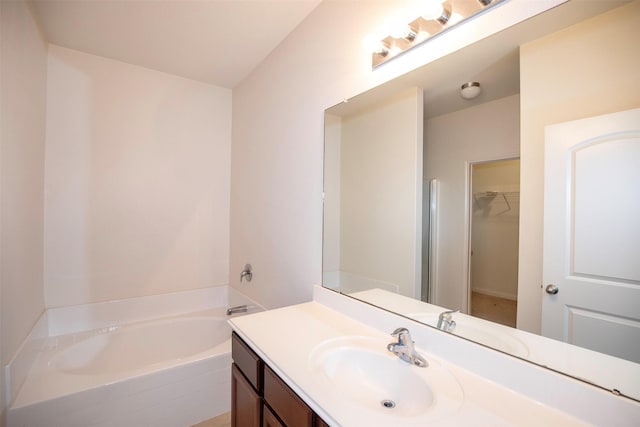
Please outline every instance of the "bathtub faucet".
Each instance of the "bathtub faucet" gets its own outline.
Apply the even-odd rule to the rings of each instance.
[[[235,313],[246,312],[247,312],[248,308],[247,305],[238,305],[240,306],[236,306],[228,308],[226,312],[227,315],[231,315]]]

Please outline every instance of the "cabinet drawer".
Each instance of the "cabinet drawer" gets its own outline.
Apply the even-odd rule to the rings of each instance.
[[[314,413],[269,367],[265,365],[264,370],[264,398],[266,402],[287,426],[294,427],[302,427],[306,426],[311,427],[313,424]]]
[[[249,348],[234,331],[232,334],[232,359],[258,393],[262,394],[263,385],[262,366],[263,362],[255,352]]]

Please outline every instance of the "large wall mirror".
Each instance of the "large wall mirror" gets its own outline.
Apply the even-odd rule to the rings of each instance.
[[[628,398],[640,400],[640,210],[640,57],[636,43],[640,38],[640,1],[572,0],[326,110],[324,193],[323,286],[470,340],[588,382]],[[480,82],[481,94],[470,101],[461,97],[460,86],[468,81]]]

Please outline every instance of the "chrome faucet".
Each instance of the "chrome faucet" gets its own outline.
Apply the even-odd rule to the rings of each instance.
[[[459,310],[451,310],[440,313],[438,320],[437,328],[446,332],[452,332],[456,326],[456,322],[452,318],[452,314],[459,312]]]
[[[427,361],[420,355],[416,351],[414,347],[414,343],[411,338],[409,331],[405,328],[400,327],[396,329],[391,335],[399,341],[387,344],[387,350],[393,353],[405,361],[419,367],[427,367],[428,365]]]
[[[228,316],[233,314],[235,313],[246,312],[249,310],[248,309],[247,305],[241,305],[237,306],[231,307],[226,310],[226,313]]]
[[[245,264],[245,265],[240,275],[240,282],[242,282],[245,278],[247,282],[251,282],[253,274],[251,264]]]

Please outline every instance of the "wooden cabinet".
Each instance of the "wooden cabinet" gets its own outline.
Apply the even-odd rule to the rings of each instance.
[[[262,399],[238,368],[236,364],[232,364],[232,426],[261,427],[261,422]]]
[[[232,427],[329,427],[307,404],[269,368],[245,342],[234,332],[232,336],[232,356],[233,360],[232,371]]]
[[[264,366],[264,400],[280,418],[286,426],[304,426],[313,427],[314,412],[284,383],[268,366]]]
[[[284,426],[271,410],[269,408],[267,405],[263,405],[263,422],[262,427],[284,427]]]

